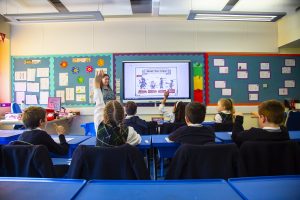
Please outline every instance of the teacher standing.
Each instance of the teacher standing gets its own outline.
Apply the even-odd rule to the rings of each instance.
[[[101,77],[102,81],[100,81],[100,87],[102,91],[103,97],[104,102],[105,104],[111,100],[115,100],[116,98],[114,93],[109,84],[110,78],[108,74],[103,74],[102,76],[102,73],[99,73],[99,74]]]

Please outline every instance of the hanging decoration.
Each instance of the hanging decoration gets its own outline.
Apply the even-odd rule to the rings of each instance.
[[[80,71],[78,67],[72,67],[72,70],[71,70],[73,74],[78,74]]]
[[[90,65],[86,67],[86,72],[88,73],[92,73],[94,69],[92,69],[94,68]]]
[[[79,84],[83,84],[84,82],[84,77],[80,76],[77,77],[77,81]]]
[[[103,58],[99,58],[101,59],[98,59],[97,63],[99,67],[103,67],[105,63],[104,59]]]
[[[66,61],[61,61],[60,65],[62,69],[63,68],[66,68],[68,66],[68,62]]]

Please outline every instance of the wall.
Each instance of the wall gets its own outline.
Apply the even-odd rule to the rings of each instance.
[[[210,52],[214,51],[221,52],[278,52],[277,43],[277,23],[248,22],[216,22],[190,21],[180,18],[143,18],[139,19],[135,18],[123,19],[109,19],[103,22],[39,24],[13,25],[11,34],[13,39],[11,46],[13,56],[22,55],[38,55],[61,54],[94,53],[150,52]]]
[[[8,23],[4,22],[4,20],[1,15],[0,18],[0,32],[6,34],[6,38],[5,38],[4,42],[0,41],[0,102],[10,102],[10,92],[7,88],[11,88],[10,81],[10,44],[11,40],[10,33],[10,26]]]
[[[278,46],[280,47],[284,45],[288,44],[292,42],[300,39],[300,11],[296,12],[296,13],[286,16],[278,21]]]

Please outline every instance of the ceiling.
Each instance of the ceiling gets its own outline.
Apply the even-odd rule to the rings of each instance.
[[[105,18],[114,17],[128,17],[132,16],[137,17],[141,14],[148,16],[182,16],[186,17],[191,9],[196,10],[221,11],[230,0],[60,0],[61,3],[70,11],[95,11],[100,10],[102,14]],[[300,7],[300,0],[239,0],[232,9],[232,11],[242,11],[265,12],[286,12],[289,14],[296,12],[295,9]],[[0,0],[0,13],[3,14],[41,13],[54,12],[59,12],[49,1],[59,2],[59,0],[4,0]]]

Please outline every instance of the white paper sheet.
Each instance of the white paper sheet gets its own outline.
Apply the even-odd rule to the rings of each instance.
[[[30,92],[39,92],[39,83],[35,83],[27,82],[27,91]]]
[[[73,101],[74,99],[74,88],[66,88],[66,101]]]
[[[40,78],[40,89],[43,90],[49,90],[49,78]]]
[[[59,73],[59,86],[68,86],[68,73]]]
[[[48,104],[48,102],[49,92],[47,91],[41,91],[40,93],[40,97],[39,101],[40,99],[40,104]]]
[[[85,93],[86,89],[85,91],[85,86],[76,86],[76,93],[81,93],[79,94]]]
[[[289,88],[294,88],[295,86],[295,80],[285,80],[284,87]]]
[[[282,74],[291,74],[291,67],[282,67]]]
[[[232,92],[232,90],[227,88],[226,89],[222,89],[222,96],[231,96]]]
[[[263,79],[269,79],[271,75],[270,72],[271,71],[260,71],[260,78]]]
[[[86,95],[84,94],[76,94],[76,101],[81,102],[85,102],[86,100]]]
[[[228,71],[228,67],[219,67],[219,73],[222,74],[227,74],[229,70]]]
[[[29,104],[34,105],[38,104],[37,100],[37,96],[35,95],[26,95],[26,104]]]
[[[94,103],[94,78],[89,78],[89,103]]]
[[[247,79],[248,77],[248,71],[237,71],[237,78],[240,79]]]
[[[49,68],[37,68],[37,77],[49,77]]]
[[[259,84],[248,84],[248,91],[254,92],[258,92],[259,90]]]
[[[16,72],[15,73],[15,81],[26,81],[27,79],[27,72],[25,71],[18,71]]]
[[[34,82],[35,81],[36,73],[36,69],[34,68],[28,68],[27,71],[27,81],[33,81]]]
[[[223,59],[214,59],[213,62],[214,62],[214,66],[225,66],[225,60]]]
[[[288,88],[279,88],[279,94],[280,96],[284,96],[288,95]]]
[[[226,81],[215,81],[215,88],[226,88]]]
[[[252,101],[258,101],[258,94],[249,94],[249,100]]]
[[[25,92],[16,92],[16,96],[15,100],[16,98],[16,103],[21,104],[23,100],[25,103]]]
[[[65,103],[65,91],[63,90],[56,90],[56,97],[60,97],[61,99],[61,103]]]
[[[26,89],[26,85],[27,87],[26,82],[15,82],[14,85],[15,88],[13,89],[17,92],[18,91],[24,91],[25,93]]]
[[[268,63],[260,63],[260,69],[263,70],[270,70],[270,64]]]
[[[296,66],[296,60],[294,59],[285,59],[285,66]]]
[[[238,63],[238,70],[247,70],[247,63]]]
[[[106,75],[107,73],[107,68],[96,68],[95,73],[96,74],[100,72],[102,70]]]

